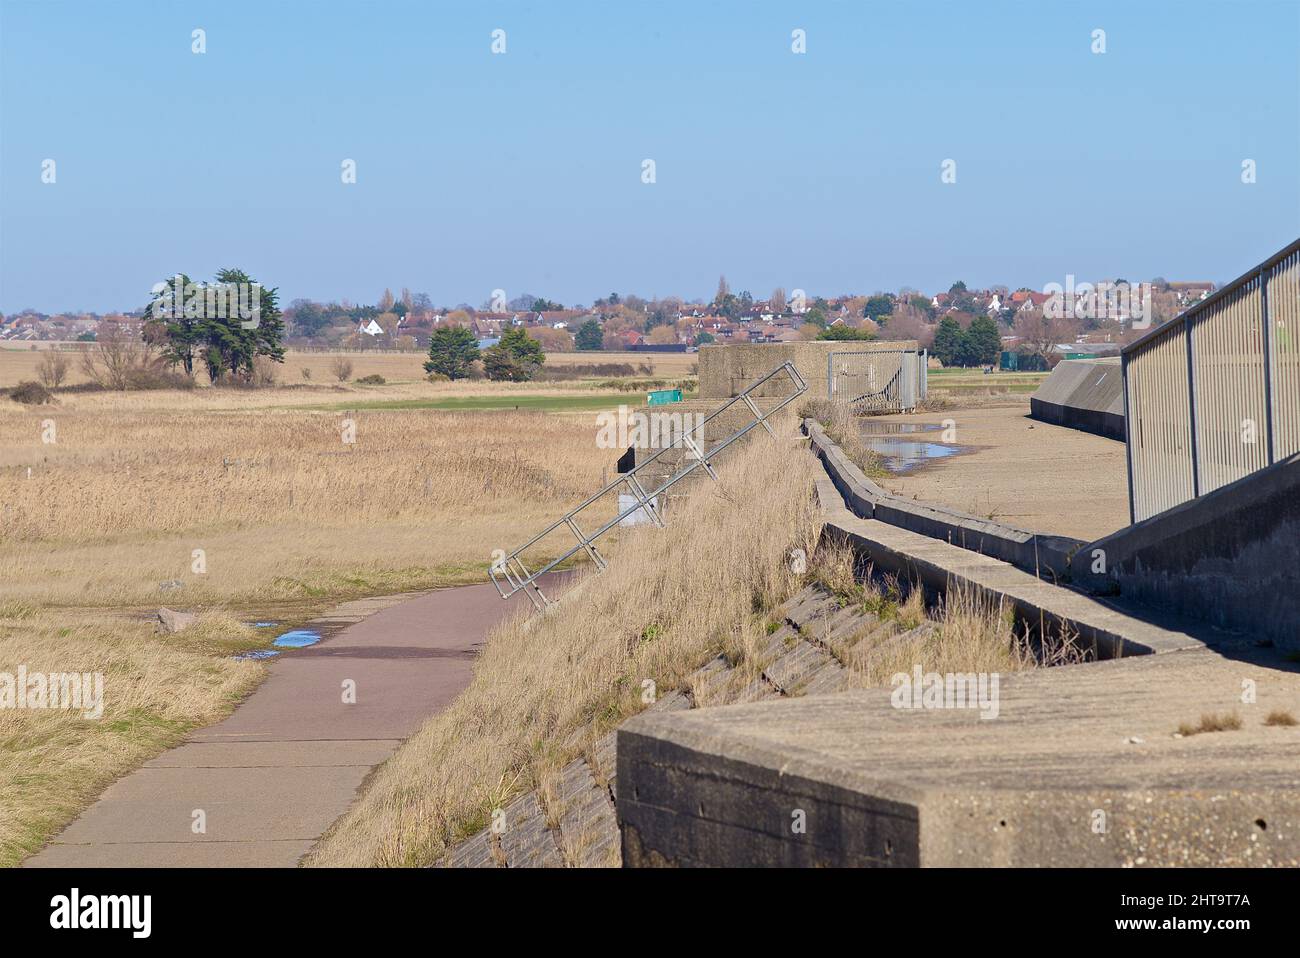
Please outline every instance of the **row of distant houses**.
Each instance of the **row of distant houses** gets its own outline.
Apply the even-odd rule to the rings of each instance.
[[[798,340],[802,315],[775,308],[769,301],[755,301],[734,317],[717,314],[709,304],[684,304],[670,318],[678,346],[685,348],[706,333],[718,342],[768,343]],[[480,341],[497,340],[509,327],[548,328],[575,334],[585,322],[593,319],[604,325],[603,312],[594,310],[505,311],[461,310],[469,315],[469,325]],[[43,340],[72,340],[96,332],[104,319],[138,324],[136,319],[122,316],[68,315],[49,316],[26,312],[0,318],[0,341],[13,343]],[[1049,303],[1049,294],[1023,289],[1010,292],[1002,289],[936,293],[928,302],[939,318],[960,308],[1002,318],[1043,309]],[[448,311],[424,311],[399,317],[396,330],[387,330],[373,318],[360,320],[355,330],[358,335],[375,339],[408,334],[425,343],[430,330],[448,319]],[[861,316],[862,297],[841,296],[824,302],[827,324],[873,325]],[[1211,282],[1171,282],[1167,286],[1180,310],[1209,295],[1215,287]],[[675,344],[651,343],[649,334],[635,329],[620,333],[620,341],[629,348],[665,348]]]

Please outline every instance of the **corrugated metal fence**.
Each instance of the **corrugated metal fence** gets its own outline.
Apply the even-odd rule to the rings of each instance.
[[[1228,484],[1300,450],[1300,268],[1299,239],[1276,255],[1123,350],[1131,516],[1134,523]]]

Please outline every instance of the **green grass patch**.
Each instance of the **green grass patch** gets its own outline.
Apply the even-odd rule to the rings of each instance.
[[[429,409],[455,411],[481,411],[518,409],[557,412],[612,409],[620,405],[635,405],[627,393],[598,393],[590,395],[571,396],[513,395],[478,396],[426,399],[381,400],[367,400],[310,407],[314,409],[332,411]]]

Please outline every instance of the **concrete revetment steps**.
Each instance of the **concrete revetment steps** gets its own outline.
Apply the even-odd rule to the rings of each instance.
[[[854,608],[842,608],[837,598],[816,587],[807,587],[789,601],[780,612],[780,622],[752,661],[739,666],[718,654],[688,677],[683,687],[660,698],[642,714],[666,714],[716,705],[767,701],[840,691],[851,681],[844,661],[890,642],[905,641],[914,631]],[[618,865],[622,856],[616,814],[623,797],[617,776],[617,731],[610,731],[561,771],[557,798],[544,800],[539,790],[525,792],[499,810],[497,831],[490,827],[457,844],[437,864],[441,867],[605,867]]]

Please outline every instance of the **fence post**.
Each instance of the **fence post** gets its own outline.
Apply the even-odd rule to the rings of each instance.
[[[1184,319],[1185,350],[1187,363],[1190,450],[1192,466],[1193,490],[1193,498],[1199,497],[1200,491],[1195,392],[1194,366],[1192,332],[1192,318]]]
[[[1126,462],[1129,494],[1130,516],[1130,524],[1134,524],[1136,520],[1136,490],[1134,486],[1133,467],[1133,432],[1129,399],[1129,354],[1121,352],[1121,371],[1124,408]]]
[[[1271,348],[1272,326],[1270,322],[1267,292],[1267,270],[1261,268],[1259,273],[1260,289],[1261,315],[1263,326],[1263,352],[1265,405],[1266,445],[1267,464],[1272,465],[1274,461],[1273,415],[1273,396],[1271,372]]]

